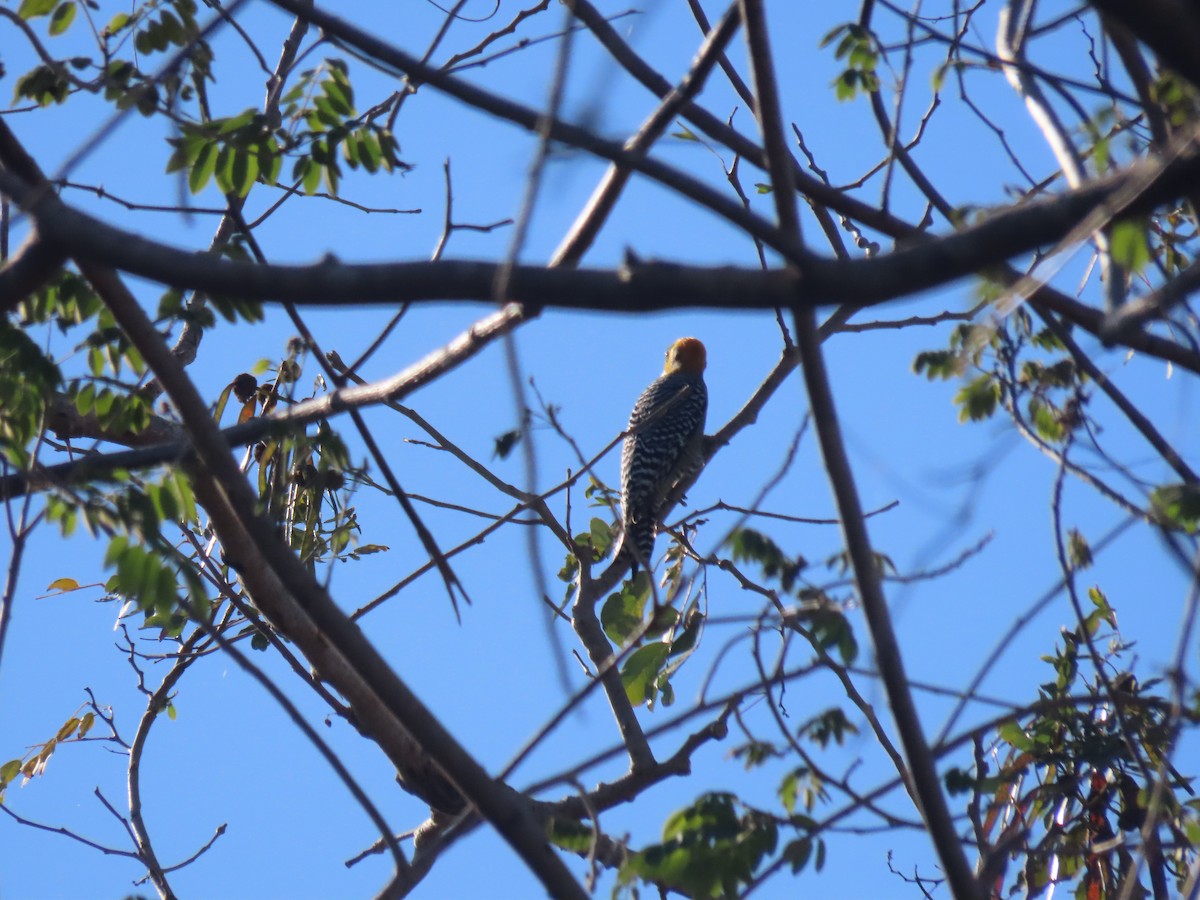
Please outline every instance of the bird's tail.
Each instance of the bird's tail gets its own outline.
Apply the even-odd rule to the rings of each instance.
[[[614,557],[614,561],[625,557],[631,561],[631,576],[636,576],[640,567],[650,571],[657,529],[654,522],[637,521],[627,524],[622,534],[618,548]]]

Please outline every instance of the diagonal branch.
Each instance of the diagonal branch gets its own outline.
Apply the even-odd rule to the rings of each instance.
[[[1196,54],[1196,47],[1200,45],[1200,18],[1193,5],[1182,0],[1090,0],[1093,7],[1119,21],[1134,35],[1153,49],[1162,62],[1189,80],[1193,85],[1200,86],[1200,62]]]
[[[600,137],[585,128],[571,124],[478,87],[419,60],[389,43],[315,6],[296,0],[270,0],[273,4],[307,20],[323,29],[327,37],[350,52],[416,79],[468,105],[539,134],[544,131],[548,139],[579,147],[597,156],[633,169],[722,216],[783,254],[799,261],[804,255],[802,248],[790,243],[777,229],[712,187],[661,162],[627,150],[618,142]]]
[[[871,544],[859,495],[845,450],[833,394],[822,354],[820,337],[812,311],[793,311],[801,363],[821,451],[842,523],[843,534],[884,684],[910,768],[906,775],[949,881],[954,897],[965,898],[980,897],[980,888],[971,871],[949,811],[909,686],[900,650],[881,583],[880,572]],[[781,226],[799,240],[799,217],[764,14],[761,0],[741,0],[758,108],[758,116],[770,164],[773,193]]]
[[[279,537],[273,525],[257,514],[253,495],[216,430],[202,400],[144,314],[111,273],[87,272],[117,321],[166,388],[192,438],[211,484],[205,499],[227,554],[238,554],[237,564],[258,607],[301,647],[318,668],[344,695],[371,735],[394,734],[399,724],[453,781],[458,790],[493,824],[555,896],[582,897],[582,891],[550,847],[527,806],[510,790],[493,781],[466,750],[460,746],[311,577]]]
[[[245,445],[352,409],[399,400],[473,357],[496,337],[530,319],[519,305],[511,304],[480,320],[452,341],[393,376],[380,381],[334,391],[322,397],[304,401],[272,415],[260,417],[217,432],[228,446]],[[139,449],[90,456],[25,473],[0,477],[0,501],[59,483],[77,483],[119,471],[146,468],[166,463],[194,461],[195,455],[180,426],[165,419],[154,417],[148,430],[126,438],[104,433],[93,419],[78,416],[69,398],[54,397],[49,414],[51,426],[64,435],[96,437],[119,442],[127,440]],[[137,446],[151,441],[153,446]]]
[[[199,465],[194,470],[196,493],[208,510],[231,565],[241,573],[255,605],[300,647],[319,672],[345,696],[364,730],[372,736],[418,792],[450,805],[455,790],[472,803],[498,831],[554,896],[584,898],[581,888],[548,843],[544,832],[525,801],[509,788],[493,780],[406,685],[283,542],[276,525],[259,514],[256,499],[196,389],[134,297],[110,269],[81,262],[81,269],[170,397],[193,444]],[[6,167],[17,166],[36,192],[48,194],[45,182],[32,159],[23,153],[6,155],[0,145],[0,159]],[[437,785],[448,776],[455,787]]]
[[[701,91],[714,65],[724,57],[724,50],[733,36],[739,23],[736,2],[707,37],[688,72],[678,85],[662,95],[660,104],[624,146],[627,151],[644,154],[662,135],[680,110],[691,105],[693,97]],[[575,266],[592,243],[615,206],[632,173],[629,168],[614,163],[605,173],[581,213],[553,255],[550,266]],[[599,16],[587,3],[576,4],[575,14],[583,19],[585,7],[589,16]],[[609,28],[607,21],[600,19]]]

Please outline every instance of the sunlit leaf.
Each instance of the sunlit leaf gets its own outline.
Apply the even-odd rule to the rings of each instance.
[[[54,8],[57,0],[22,0],[18,11],[18,15],[25,19],[29,19],[50,14]]]
[[[1147,237],[1147,227],[1144,221],[1126,219],[1118,222],[1112,227],[1110,235],[1110,249],[1113,260],[1133,274],[1140,273],[1151,260],[1151,255]]]

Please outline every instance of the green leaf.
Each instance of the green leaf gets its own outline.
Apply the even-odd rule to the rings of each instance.
[[[807,567],[808,562],[802,555],[792,559],[768,536],[753,529],[744,528],[736,530],[731,537],[731,549],[734,560],[756,562],[762,567],[763,575],[769,579],[778,578],[784,591],[790,592],[795,585],[801,572]]]
[[[1009,721],[1000,726],[996,731],[999,737],[1017,749],[1027,751],[1033,748],[1033,742],[1017,721]]]
[[[697,606],[691,606],[684,618],[685,624],[683,629],[670,644],[670,654],[672,658],[689,653],[693,650],[696,644],[705,619],[704,615]]]
[[[22,766],[22,760],[18,759],[13,759],[0,766],[0,784],[4,784],[11,783],[20,773]]]
[[[189,171],[188,180],[189,190],[194,194],[199,193],[212,177],[218,161],[219,149],[215,141],[207,141],[199,150]]]
[[[669,646],[662,643],[654,643],[638,649],[627,660],[621,670],[622,682],[631,703],[636,706],[653,698],[655,689],[654,684],[668,658]]]
[[[116,398],[115,393],[103,387],[96,395],[93,409],[98,418],[102,420],[107,420],[111,415]]]
[[[359,165],[359,144],[354,133],[352,131],[340,145],[342,155],[351,169],[357,169]]]
[[[47,15],[54,9],[57,0],[23,0],[18,10],[18,15],[26,20]]]
[[[49,34],[56,36],[62,34],[69,28],[75,17],[77,11],[75,1],[61,3],[54,11],[49,27]]]
[[[1088,589],[1088,596],[1090,600],[1096,608],[1095,612],[1114,629],[1118,627],[1116,614],[1109,602],[1105,594],[1101,591],[1099,587],[1094,586]]]
[[[1093,559],[1090,547],[1086,539],[1078,529],[1072,527],[1068,533],[1068,556],[1073,568],[1078,569],[1089,567],[1092,563]]]
[[[370,129],[364,128],[355,133],[355,139],[358,146],[358,156],[364,168],[370,173],[376,172],[382,163],[382,151],[378,139]]]
[[[231,382],[221,392],[215,404],[213,411],[214,422],[219,424],[233,390],[233,382]]]
[[[48,65],[40,65],[18,78],[14,88],[14,98],[27,98],[41,106],[47,106],[53,103],[60,104],[66,100],[70,90],[70,84],[55,67]]]
[[[586,855],[594,842],[595,834],[593,830],[576,821],[560,817],[551,817],[547,824],[547,835],[550,841],[561,848],[577,853]]]
[[[1109,137],[1097,137],[1093,144],[1093,157],[1097,171],[1102,172],[1108,168],[1111,154],[1110,147],[1111,143]]]
[[[749,808],[740,816],[736,807],[737,797],[728,793],[703,794],[693,805],[672,815],[664,827],[664,841],[632,855],[621,869],[619,882],[627,884],[635,878],[641,878],[659,887],[674,887],[686,895],[699,898],[731,897],[740,895],[739,886],[750,882],[762,861],[775,851],[778,838],[778,826],[773,818]]]
[[[834,81],[835,89],[835,95],[838,101],[844,101],[854,99],[858,91],[859,73],[855,70],[849,69],[842,72],[840,76]]]
[[[1066,434],[1066,430],[1056,410],[1048,404],[1035,397],[1030,399],[1029,406],[1029,413],[1037,433],[1045,441],[1055,443],[1064,440]]]
[[[248,194],[251,187],[257,180],[259,173],[259,161],[257,155],[240,149],[235,152],[230,172],[230,189],[239,197],[243,198]]]
[[[93,382],[89,382],[79,389],[75,396],[75,404],[78,411],[81,415],[86,415],[93,409],[95,400],[95,386]]]
[[[183,46],[188,42],[188,35],[183,25],[175,15],[169,9],[163,11],[160,20],[164,36],[172,45]]]
[[[596,554],[597,560],[606,557],[613,543],[612,527],[609,522],[594,516],[589,523],[589,532],[590,544]]]
[[[991,375],[985,374],[969,382],[957,392],[953,401],[960,406],[958,418],[960,422],[986,420],[994,414],[1000,395],[1000,384]]]
[[[801,872],[806,866],[812,854],[813,846],[813,839],[809,837],[804,837],[792,841],[785,847],[782,853],[782,859],[790,864],[793,875]]]
[[[150,22],[135,34],[134,45],[138,53],[148,55],[167,46],[167,42],[161,28],[154,22]]]
[[[839,745],[843,744],[846,734],[857,734],[859,729],[847,719],[843,710],[837,707],[831,707],[808,721],[798,729],[798,736],[807,736],[823,748],[832,740]]]
[[[825,650],[836,646],[842,662],[851,667],[858,658],[858,641],[848,619],[837,610],[830,608],[822,608],[811,613],[809,627],[812,632],[812,637]]]
[[[235,148],[230,144],[225,144],[220,147],[213,173],[218,187],[224,193],[232,193],[230,172],[232,168],[235,152]]]
[[[301,178],[303,190],[310,195],[316,193],[319,186],[323,170],[321,166],[316,163],[311,158],[303,160],[305,164],[303,174]]]
[[[260,142],[255,149],[257,157],[257,164],[261,179],[266,183],[272,185],[276,184],[283,164],[283,156],[278,144],[273,140]]]
[[[168,473],[164,482],[164,488],[168,489],[173,493],[180,516],[181,522],[198,523],[198,513],[194,494],[189,476],[183,470],[175,469]]]
[[[118,583],[121,593],[139,600],[153,600],[152,596],[143,598],[143,592],[149,581],[147,577],[149,560],[147,554],[138,547],[131,546],[125,548],[116,561]]]
[[[912,367],[914,373],[923,374],[930,380],[940,379],[945,380],[960,376],[965,368],[965,360],[961,354],[946,349],[936,351],[925,351],[918,354],[914,360]]]
[[[363,544],[354,548],[353,552],[349,554],[351,558],[358,560],[362,556],[389,551],[390,547],[386,545],[370,544]]]
[[[848,60],[851,66],[860,71],[860,75],[863,71],[872,71],[876,66],[877,59],[875,54],[869,44],[859,43],[850,52]]]
[[[640,571],[635,578],[625,582],[620,591],[609,596],[601,610],[600,620],[606,635],[619,647],[623,646],[634,633],[642,627],[646,601],[650,594],[649,578],[646,573]]]
[[[332,79],[322,83],[322,89],[330,109],[338,116],[345,118],[353,117],[355,113],[352,100],[352,96],[348,83],[341,83]]]
[[[117,14],[112,18],[104,29],[104,33],[108,35],[113,35],[130,25],[132,18],[130,14],[122,12]]]
[[[946,74],[952,64],[944,62],[936,67],[931,78],[931,88],[936,93],[940,92],[944,85]]]
[[[799,780],[806,770],[802,768],[788,773],[781,782],[778,792],[784,808],[790,817],[793,813],[799,793]]]
[[[818,46],[822,48],[829,46],[834,40],[849,28],[852,27],[850,23],[843,23],[830,31],[820,40]]]
[[[1160,486],[1152,491],[1150,497],[1152,507],[1167,523],[1193,534],[1200,525],[1200,485],[1179,483]]]
[[[1140,273],[1150,261],[1151,255],[1147,237],[1147,224],[1143,220],[1126,220],[1118,221],[1112,228],[1110,235],[1110,250],[1113,260],[1132,274]]]
[[[110,568],[123,554],[129,543],[128,539],[123,535],[117,535],[111,539],[105,555],[103,565]],[[106,590],[111,590],[116,589],[106,586]]]

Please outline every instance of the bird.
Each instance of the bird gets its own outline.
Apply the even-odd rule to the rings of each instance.
[[[706,348],[698,338],[686,337],[675,341],[667,350],[663,373],[642,392],[631,412],[622,451],[621,468],[622,548],[632,557],[632,575],[636,576],[640,565],[649,568],[659,521],[666,499],[676,485],[688,479],[698,471],[703,461],[702,446],[707,409],[707,390],[703,376],[706,366]]]

